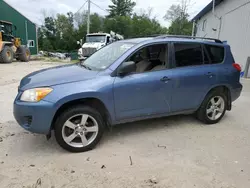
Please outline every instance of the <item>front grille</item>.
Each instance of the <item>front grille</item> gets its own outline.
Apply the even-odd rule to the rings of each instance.
[[[95,52],[96,50],[96,48],[82,48],[82,55],[85,56],[89,56]]]

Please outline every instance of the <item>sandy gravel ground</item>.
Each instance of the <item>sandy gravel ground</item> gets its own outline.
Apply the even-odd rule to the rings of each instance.
[[[112,132],[107,132],[98,146],[93,151],[75,154],[66,152],[57,145],[54,136],[48,142],[43,135],[37,135],[29,133],[23,129],[16,123],[12,114],[12,103],[17,92],[17,87],[21,78],[32,71],[52,66],[59,65],[56,63],[36,62],[26,63],[0,64],[0,187],[17,188],[60,188],[86,188],[102,188],[126,188],[152,187],[157,188],[250,188],[250,80],[242,80],[244,87],[242,95],[233,105],[233,110],[227,113],[222,121],[217,125],[205,126],[190,116],[180,116],[126,124],[115,127]],[[132,160],[131,166],[130,156]]]

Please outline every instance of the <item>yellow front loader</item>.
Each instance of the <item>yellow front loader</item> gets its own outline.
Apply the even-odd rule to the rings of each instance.
[[[18,60],[25,62],[28,62],[30,59],[30,51],[28,47],[21,45],[21,40],[20,38],[16,38],[13,34],[13,30],[17,31],[16,30],[16,27],[10,22],[0,20],[0,63],[11,63],[15,57]]]

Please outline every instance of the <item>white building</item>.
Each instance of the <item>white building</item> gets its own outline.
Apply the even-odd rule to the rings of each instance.
[[[217,38],[228,43],[231,47],[236,63],[240,64],[242,68],[242,71],[246,71],[247,68],[246,63],[248,57],[250,57],[250,0],[215,0],[213,5],[213,0],[191,20],[195,22],[196,27],[194,33],[197,36],[202,37],[206,37]],[[248,72],[248,76],[250,76],[250,69]],[[213,7],[215,8],[213,12]]]

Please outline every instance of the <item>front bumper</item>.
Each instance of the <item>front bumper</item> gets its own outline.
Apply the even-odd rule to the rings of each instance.
[[[53,103],[45,101],[42,100],[36,103],[27,102],[23,102],[16,99],[14,102],[13,111],[14,116],[19,125],[30,132],[42,134],[49,134],[55,112],[54,110]]]

